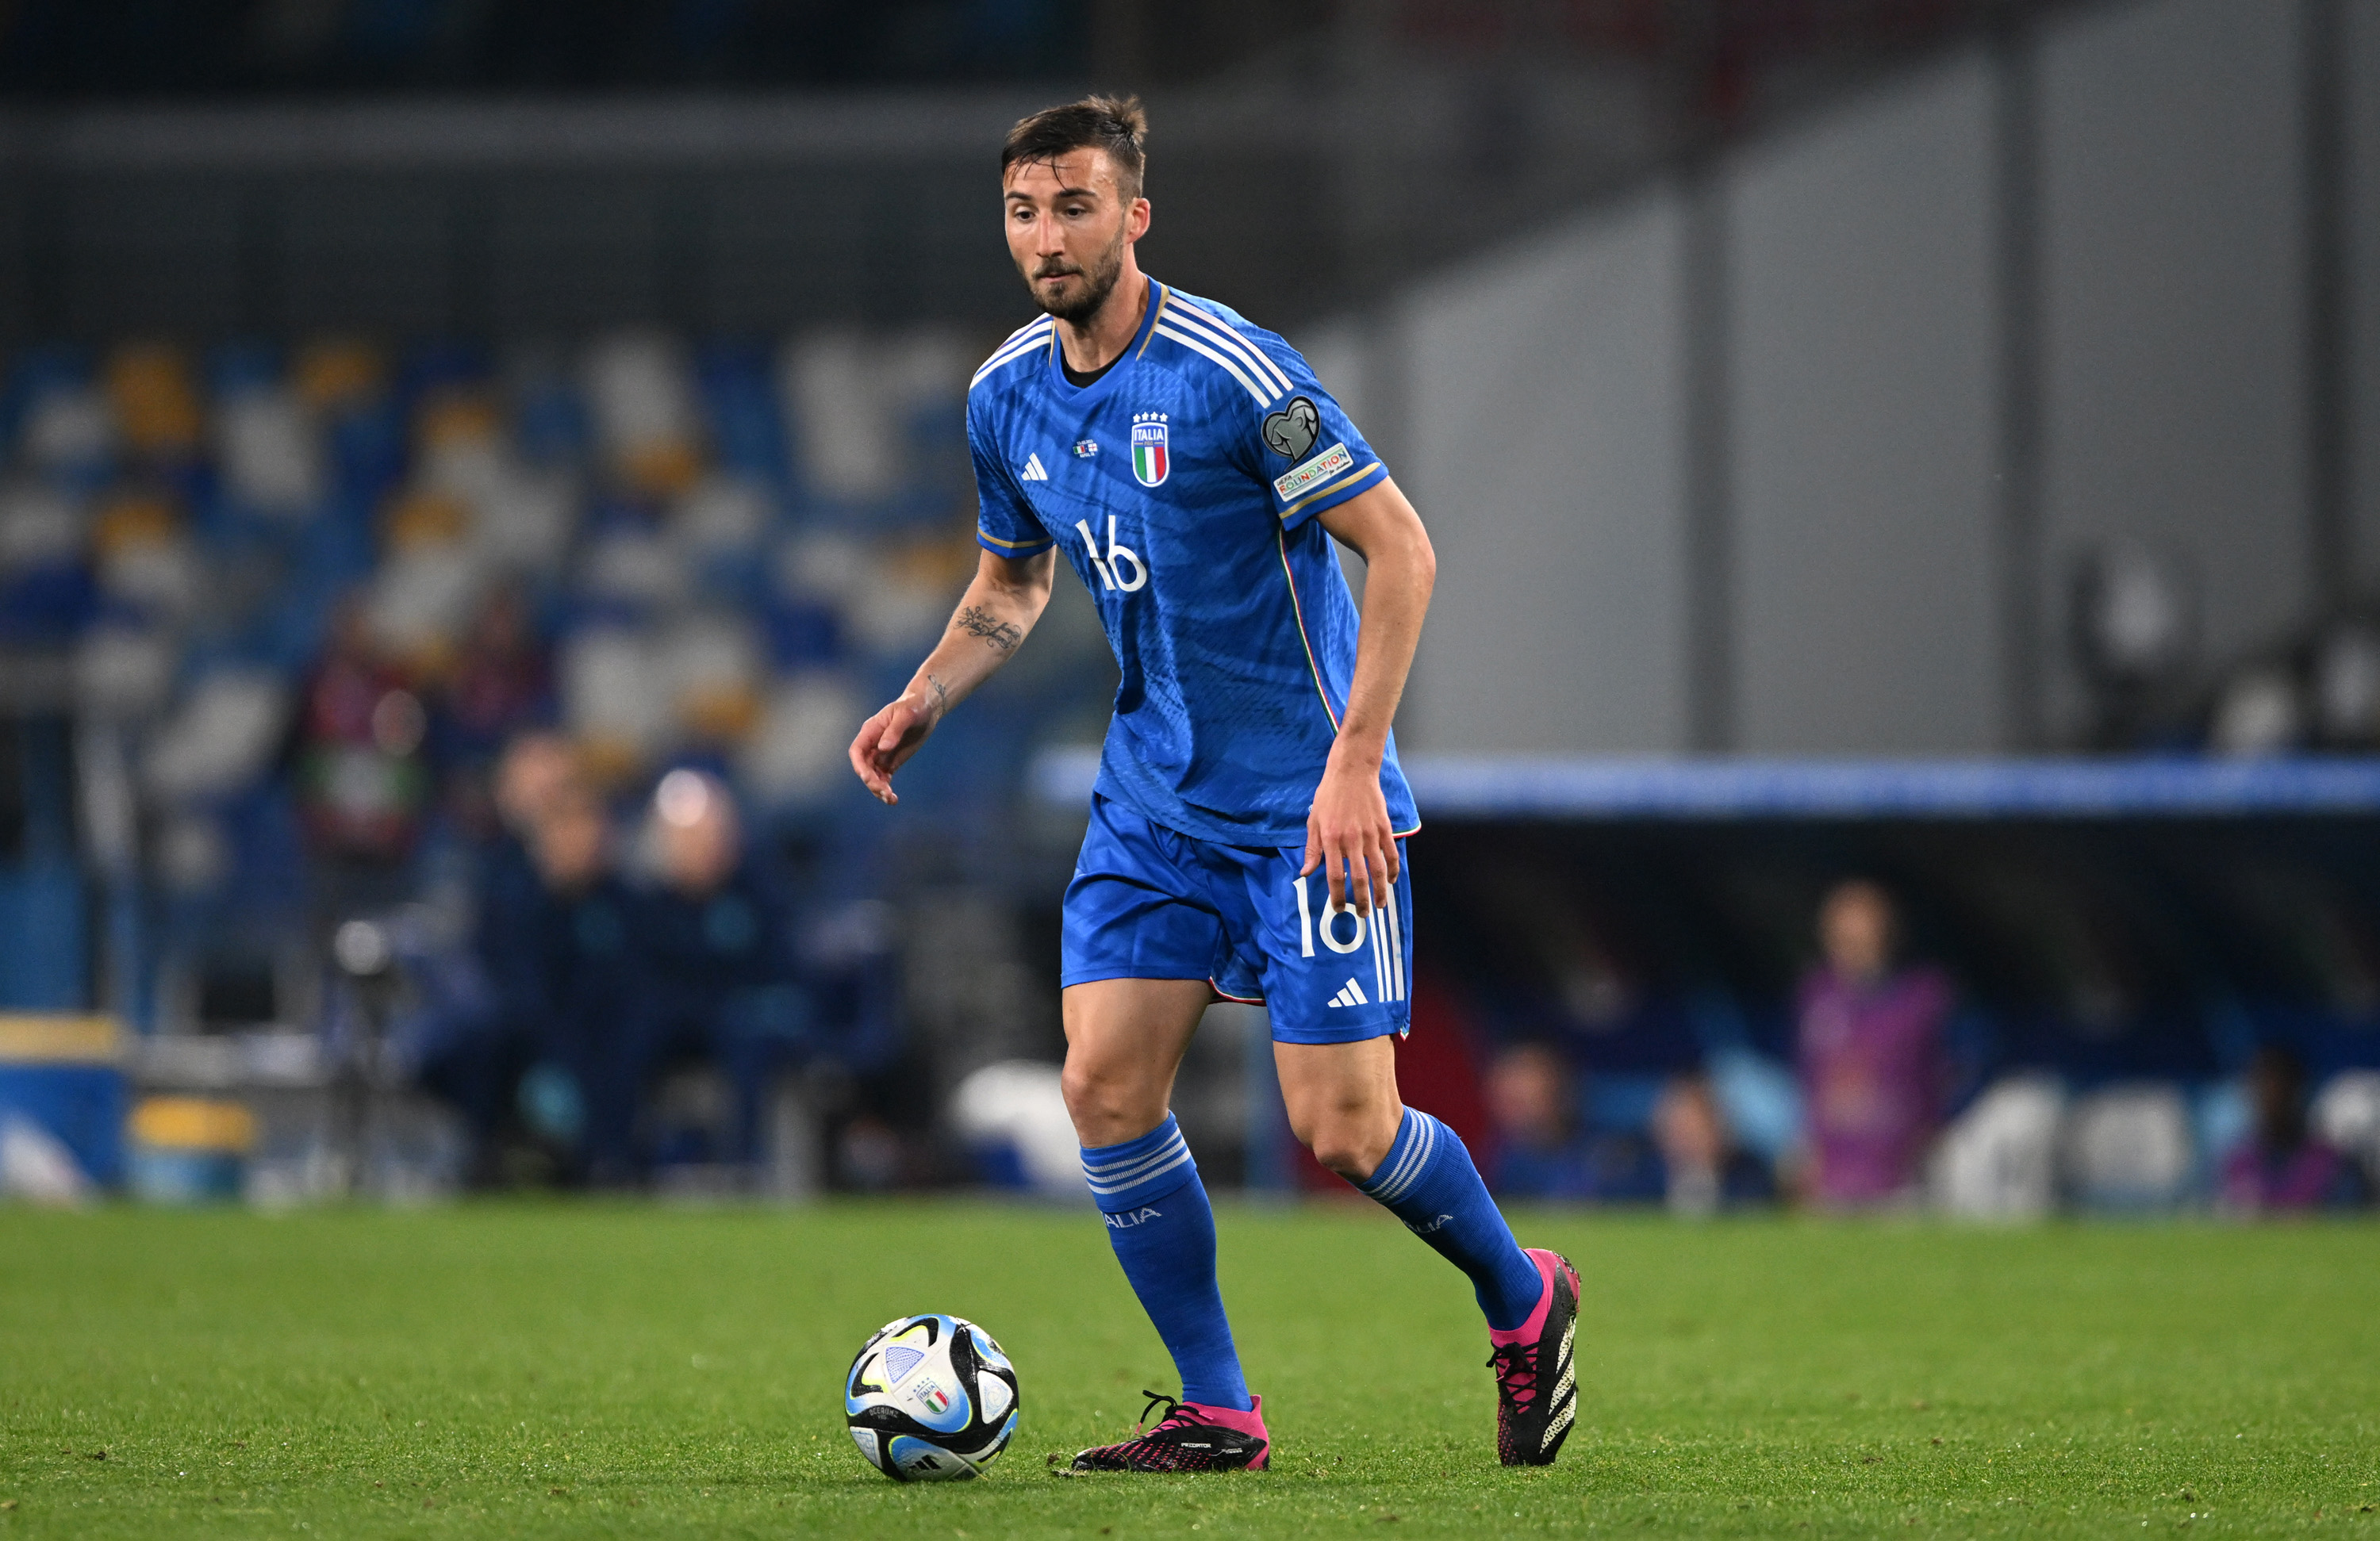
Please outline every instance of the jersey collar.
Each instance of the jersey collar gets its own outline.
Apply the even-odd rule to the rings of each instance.
[[[1062,364],[1062,346],[1053,324],[1045,369],[1052,389],[1062,400],[1087,406],[1098,400],[1135,366],[1147,346],[1165,295],[1164,286],[1147,275],[1148,293],[1142,322],[1124,352],[1106,372],[1089,385],[1077,387],[1065,378]]]

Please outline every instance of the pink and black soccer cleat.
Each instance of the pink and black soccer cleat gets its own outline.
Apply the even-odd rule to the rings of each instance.
[[[1549,1250],[1524,1249],[1548,1283],[1543,1296],[1529,1318],[1514,1330],[1491,1333],[1490,1368],[1496,1371],[1499,1390],[1498,1452],[1503,1465],[1551,1465],[1575,1420],[1576,1381],[1572,1354],[1578,1297],[1578,1276],[1567,1259]]]
[[[1193,1473],[1266,1469],[1271,1446],[1261,1414],[1261,1397],[1253,1398],[1257,1406],[1248,1412],[1184,1401],[1148,1390],[1143,1420],[1161,1403],[1168,1411],[1155,1426],[1135,1431],[1135,1437],[1120,1443],[1084,1450],[1073,1461],[1073,1472]]]

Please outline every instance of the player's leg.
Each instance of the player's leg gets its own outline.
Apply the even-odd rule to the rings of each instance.
[[[1392,1041],[1385,1035],[1357,1042],[1275,1042],[1276,1062],[1293,1130],[1321,1161],[1387,1208],[1469,1277],[1488,1323],[1499,1391],[1498,1449],[1502,1464],[1549,1464],[1574,1420],[1576,1392],[1572,1357],[1578,1280],[1567,1260],[1548,1249],[1522,1249],[1488,1194],[1461,1138],[1427,1112],[1402,1106],[1396,1089]]]
[[[1202,979],[1114,979],[1072,986],[1062,993],[1068,1051],[1062,1085],[1083,1149],[1084,1168],[1119,1262],[1176,1364],[1184,1401],[1245,1411],[1252,1407],[1217,1283],[1215,1230],[1211,1207],[1193,1158],[1168,1107],[1175,1072],[1212,994]]]
[[[1469,1276],[1491,1332],[1522,1328],[1547,1293],[1540,1269],[1518,1244],[1488,1194],[1463,1141],[1432,1115],[1402,1106],[1397,1090],[1392,1037],[1385,1035],[1360,1041],[1333,1043],[1275,1042],[1276,1062],[1292,1130],[1322,1163],[1395,1214],[1409,1229]]]
[[[1086,1173],[1120,1265],[1175,1362],[1184,1395],[1175,1414],[1142,1437],[1078,1455],[1076,1468],[1143,1471],[1229,1469],[1264,1464],[1270,1446],[1243,1376],[1217,1282],[1214,1218],[1197,1168],[1169,1109],[1174,1074],[1212,994],[1208,978],[1222,943],[1220,922],[1179,863],[1183,839],[1104,799],[1098,801],[1063,913],[1062,1005],[1069,1050],[1062,1085],[1079,1139]]]
[[[1270,1447],[1257,1401],[1246,1388],[1217,1280],[1215,1220],[1198,1171],[1168,1106],[1174,1074],[1212,993],[1206,979],[1113,979],[1073,985],[1062,992],[1068,1054],[1062,1086],[1083,1147],[1085,1171],[1120,1265],[1174,1361],[1183,1393],[1166,1418],[1135,1438],[1079,1452],[1075,1469],[1148,1472],[1229,1470],[1266,1465]]]
[[[1112,978],[1069,985],[1061,991],[1067,1050],[1062,1086],[1074,1125],[1087,1148],[1110,1147],[1144,1136],[1167,1119],[1175,1074],[1214,992],[1204,977],[1194,979]]]
[[[1571,1365],[1577,1280],[1567,1262],[1552,1252],[1520,1248],[1459,1137],[1431,1115],[1404,1106],[1398,1093],[1391,1036],[1408,1031],[1413,921],[1409,886],[1402,879],[1369,916],[1330,908],[1320,881],[1299,875],[1303,851],[1293,847],[1246,867],[1246,911],[1228,918],[1260,950],[1281,1082],[1293,1129],[1320,1160],[1385,1207],[1470,1278],[1490,1330],[1491,1364],[1499,1373],[1499,1457],[1507,1464],[1549,1462],[1568,1432],[1576,1397]]]
[[[1174,1360],[1185,1400],[1245,1410],[1251,1405],[1217,1282],[1215,1230],[1211,1207],[1196,1164],[1169,1106],[1176,1071],[1211,995],[1204,979],[1111,979],[1071,986],[1062,993],[1068,1048],[1062,1086],[1082,1147],[1085,1172],[1120,1266]]]

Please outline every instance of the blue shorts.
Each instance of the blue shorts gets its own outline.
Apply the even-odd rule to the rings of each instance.
[[[1331,913],[1324,873],[1300,878],[1304,847],[1239,847],[1202,841],[1153,823],[1122,803],[1095,795],[1088,831],[1063,904],[1062,986],[1114,978],[1205,979],[1223,999],[1266,1004],[1276,1041],[1314,1044],[1359,1041],[1410,1029],[1411,886],[1402,871],[1389,904],[1367,918],[1348,908]]]

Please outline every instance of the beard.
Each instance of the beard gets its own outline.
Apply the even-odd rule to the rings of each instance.
[[[1111,294],[1120,277],[1124,242],[1121,227],[1113,243],[1086,269],[1054,259],[1045,262],[1028,276],[1028,285],[1041,308],[1058,320],[1079,326],[1097,314]],[[1041,279],[1063,274],[1081,274],[1085,281],[1070,298],[1060,299],[1046,293]]]

